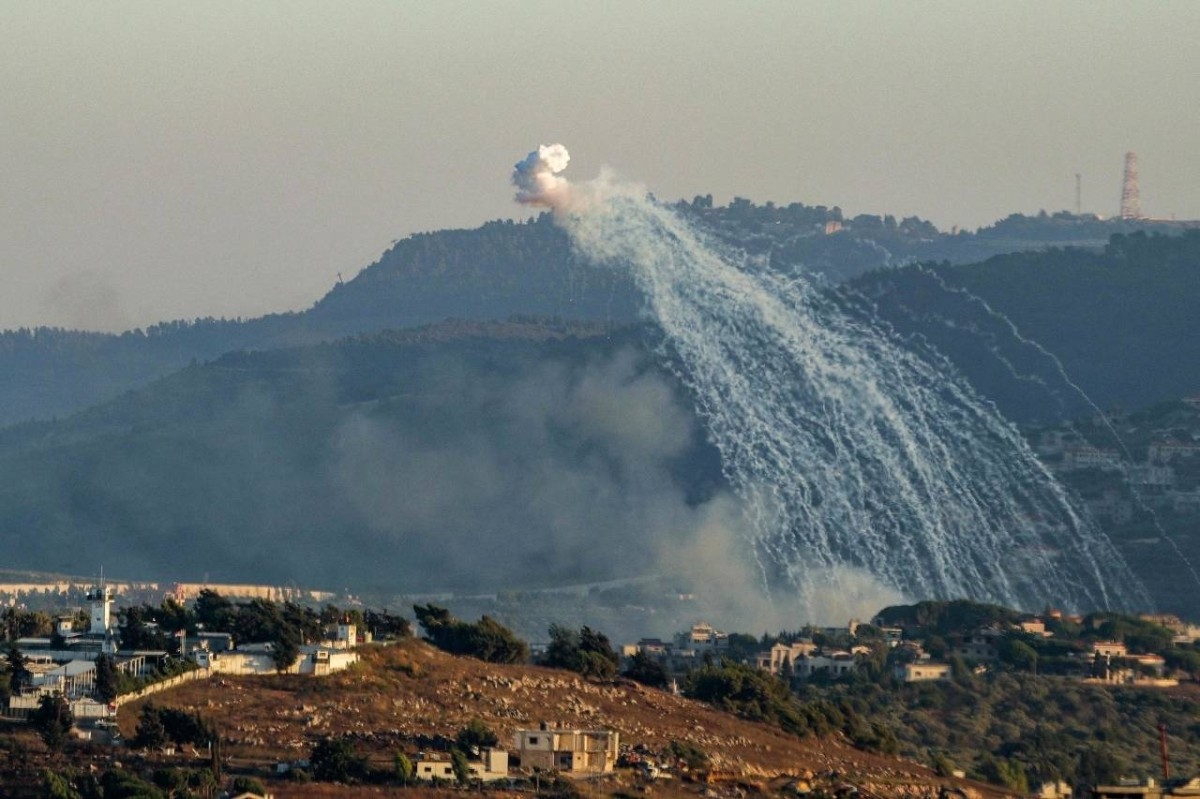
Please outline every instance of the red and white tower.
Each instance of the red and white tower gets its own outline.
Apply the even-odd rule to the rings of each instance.
[[[1138,181],[1138,175],[1137,156],[1135,152],[1131,151],[1126,153],[1125,158],[1123,184],[1120,211],[1120,218],[1125,219],[1137,219],[1142,218]]]

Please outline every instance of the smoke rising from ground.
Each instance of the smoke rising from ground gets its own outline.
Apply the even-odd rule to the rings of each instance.
[[[736,500],[717,485],[702,497],[690,497],[684,473],[706,447],[679,385],[641,352],[627,348],[581,363],[562,360],[539,361],[505,377],[483,375],[461,363],[441,363],[434,393],[408,399],[402,416],[373,409],[357,411],[341,424],[335,436],[337,488],[364,518],[384,549],[395,550],[400,583],[465,593],[595,582],[654,575],[665,585],[696,594],[695,615],[729,629],[792,629],[814,619],[776,614],[756,586],[761,579],[743,544],[747,534]],[[874,595],[864,604],[837,608],[832,618],[839,621],[878,609]],[[674,630],[621,629],[610,622],[609,634],[667,634]]]

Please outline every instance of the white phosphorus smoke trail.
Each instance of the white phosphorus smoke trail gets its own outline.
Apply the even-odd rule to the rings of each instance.
[[[945,359],[918,357],[880,324],[847,309],[801,276],[783,274],[715,243],[637,189],[617,187],[605,179],[573,187],[559,175],[567,152],[558,145],[529,154],[513,176],[523,201],[550,206],[580,252],[589,259],[631,270],[669,344],[750,522],[753,550],[778,606],[792,596],[801,610],[814,606],[813,590],[848,567],[864,570],[907,597],[968,597],[1034,609],[1050,602],[1077,609],[1148,605],[1147,593],[1106,538],[1076,512],[1062,488],[1043,467],[1014,428],[952,371]],[[548,150],[563,156],[554,164],[539,156]],[[535,192],[538,184],[553,187],[546,196]]]

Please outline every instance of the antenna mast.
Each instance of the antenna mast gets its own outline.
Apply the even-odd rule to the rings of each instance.
[[[1075,214],[1078,216],[1082,214],[1081,195],[1081,173],[1076,172],[1075,175]]]
[[[1137,153],[1130,151],[1125,154],[1123,185],[1120,210],[1120,218],[1125,219],[1138,219],[1142,218],[1140,207],[1140,198],[1138,182],[1138,174]]]

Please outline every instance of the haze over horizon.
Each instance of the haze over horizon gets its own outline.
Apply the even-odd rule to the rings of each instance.
[[[934,3],[915,6],[860,3],[662,4],[358,4],[349,7],[271,2],[238,7],[134,2],[119,6],[10,4],[0,7],[0,99],[6,110],[0,125],[0,329],[39,325],[118,330],[174,318],[254,315],[309,306],[343,274],[347,279],[408,233],[528,216],[512,204],[508,173],[531,144],[561,141],[572,149],[572,174],[586,179],[606,164],[667,200],[711,193],[722,204],[733,197],[840,206],[847,212],[926,217],[942,228],[983,226],[1010,213],[1073,208],[1075,172],[1083,173],[1083,210],[1108,215],[1117,213],[1123,152],[1139,152],[1143,211],[1153,217],[1200,218],[1200,161],[1193,139],[1200,122],[1200,86],[1191,78],[1200,31],[1200,6],[1189,3],[1122,4]]]

